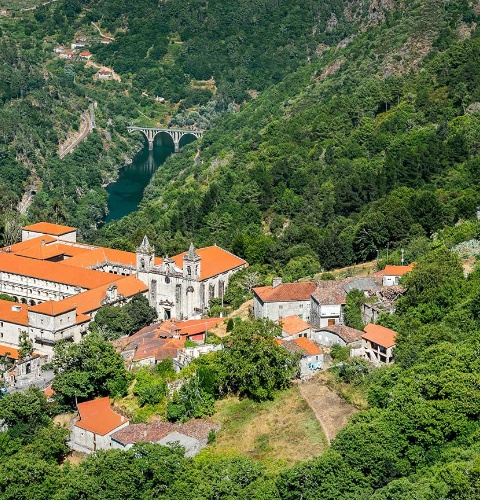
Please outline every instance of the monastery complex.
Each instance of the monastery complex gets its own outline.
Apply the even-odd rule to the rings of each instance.
[[[161,319],[177,318],[182,319],[198,318],[207,311],[209,299],[222,297],[232,274],[248,265],[244,260],[216,246],[196,249],[191,245],[188,251],[170,258],[157,258],[146,237],[134,253],[76,242],[76,228],[42,222],[22,228],[22,242],[0,249],[0,292],[15,297],[18,302],[0,300],[0,346],[18,348],[20,332],[27,332],[36,352],[47,355],[51,354],[55,343],[63,339],[80,342],[97,310],[104,305],[123,305],[139,293],[146,295]]]

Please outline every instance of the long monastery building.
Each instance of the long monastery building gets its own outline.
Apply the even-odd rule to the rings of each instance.
[[[198,318],[207,311],[209,299],[222,297],[232,274],[248,265],[244,260],[217,246],[195,249],[192,244],[188,251],[171,258],[157,258],[146,237],[134,253],[76,242],[76,228],[42,222],[22,228],[22,242],[0,249],[0,292],[16,297],[18,303],[0,300],[0,345],[18,348],[20,332],[26,331],[33,344],[35,351],[41,354],[51,355],[54,344],[62,339],[80,341],[97,310],[104,305],[123,305],[139,292],[146,295],[161,319],[179,318],[184,319]]]

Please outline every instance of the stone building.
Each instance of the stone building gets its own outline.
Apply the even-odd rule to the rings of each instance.
[[[198,318],[208,310],[209,300],[213,298],[223,298],[229,279],[234,273],[248,265],[245,261],[216,246],[195,250],[192,244],[188,252],[169,258],[162,259],[154,256],[154,251],[146,237],[135,253],[128,252],[76,242],[76,228],[42,222],[22,228],[22,242],[0,249],[0,292],[14,297],[19,303],[0,301],[0,345],[18,348],[20,332],[27,332],[35,350],[41,354],[51,355],[55,343],[63,339],[80,341],[99,308],[105,305],[122,306],[140,292],[148,297],[150,305],[155,308],[160,320],[172,318],[187,319]]]
[[[294,315],[298,316],[305,321],[309,321],[310,315],[310,297],[316,286],[316,282],[282,283],[281,278],[274,278],[272,286],[257,287],[253,289],[254,295],[254,312],[255,318],[268,319],[274,321]]]

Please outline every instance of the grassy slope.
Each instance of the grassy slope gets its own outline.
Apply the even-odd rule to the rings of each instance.
[[[259,403],[246,399],[241,400],[233,397],[226,398],[216,403],[216,412],[212,419],[223,426],[218,434],[215,443],[205,453],[210,453],[231,456],[241,454],[250,456],[261,461],[272,471],[276,470],[280,467],[289,466],[298,461],[320,455],[325,450],[326,442],[322,430],[313,413],[299,393],[298,387],[294,387],[278,394],[274,401]]]

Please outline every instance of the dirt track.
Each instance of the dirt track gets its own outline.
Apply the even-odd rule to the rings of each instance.
[[[328,444],[333,440],[339,431],[346,426],[350,416],[358,410],[349,404],[334,392],[326,385],[316,377],[309,381],[300,383],[299,388],[302,395],[315,414],[324,431]]]

